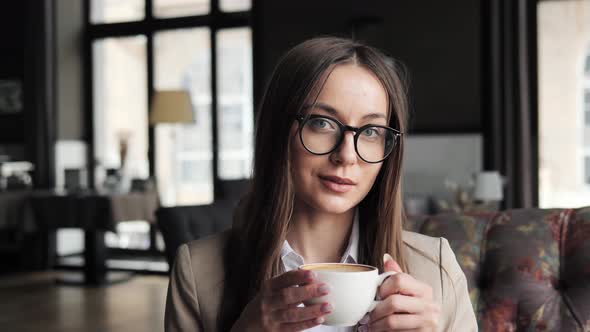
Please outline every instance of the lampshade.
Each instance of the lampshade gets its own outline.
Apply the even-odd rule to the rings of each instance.
[[[485,172],[481,172],[476,175],[475,181],[475,185],[474,198],[478,200],[485,201],[498,201],[502,200],[503,196],[502,183],[502,179],[500,175],[497,171],[487,171]]]
[[[165,90],[163,91],[157,91],[153,97],[152,108],[150,115],[150,124],[167,123],[191,123],[195,122],[190,96],[187,91],[181,90]]]

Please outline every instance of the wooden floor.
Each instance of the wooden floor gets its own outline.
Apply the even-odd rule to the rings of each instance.
[[[93,288],[76,286],[66,286],[55,283],[56,273],[41,273],[4,277],[0,277],[0,331],[10,331],[19,332],[24,331],[63,332],[96,331],[104,332],[163,331],[164,309],[168,279],[164,276],[136,276],[125,282],[109,286]]]

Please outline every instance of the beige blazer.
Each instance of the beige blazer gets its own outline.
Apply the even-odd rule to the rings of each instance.
[[[172,271],[168,291],[165,314],[165,332],[185,331],[217,331],[216,320],[222,295],[224,274],[222,263],[222,251],[229,234],[226,232],[180,246]],[[409,272],[414,278],[428,284],[433,288],[434,300],[440,304],[442,311],[439,331],[477,331],[477,323],[469,296],[466,279],[446,239],[430,237],[416,233],[404,231],[403,237]]]

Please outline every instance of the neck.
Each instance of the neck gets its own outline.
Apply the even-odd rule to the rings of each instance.
[[[299,206],[296,204],[292,218],[292,222],[287,235],[287,240],[292,248],[300,255],[301,255],[306,263],[333,262],[339,262],[347,247],[352,230],[354,218],[355,208],[341,214],[334,214],[322,212],[311,208]]]

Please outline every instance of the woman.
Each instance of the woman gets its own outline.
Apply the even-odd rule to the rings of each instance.
[[[232,231],[180,246],[172,272],[167,302],[165,323],[167,331],[368,331],[416,330],[421,331],[476,331],[477,327],[467,290],[466,280],[446,240],[402,231],[403,214],[401,180],[403,141],[407,118],[407,103],[405,89],[399,66],[373,48],[345,39],[325,37],[308,40],[290,50],[279,62],[271,79],[258,114],[252,189],[235,211]],[[300,303],[330,292],[329,286],[315,282],[313,272],[296,270],[300,264],[317,262],[347,262],[367,264],[399,272],[385,281],[378,291],[382,302],[355,327],[343,328],[320,326],[324,316],[332,310],[330,302],[306,307]]]

